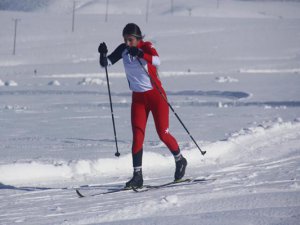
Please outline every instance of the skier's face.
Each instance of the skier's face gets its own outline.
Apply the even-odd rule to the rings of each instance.
[[[132,47],[136,47],[138,45],[139,41],[137,38],[131,35],[125,35],[124,37],[124,41],[127,46]]]

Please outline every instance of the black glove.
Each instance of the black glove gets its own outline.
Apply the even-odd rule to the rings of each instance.
[[[105,54],[100,54],[100,61],[99,61],[101,66],[103,67],[107,67],[108,65],[108,61],[106,56],[103,55]]]
[[[137,56],[141,58],[143,58],[144,53],[143,52],[142,50],[136,47],[129,47],[128,51],[130,55],[134,57]]]
[[[98,48],[98,52],[101,54],[106,55],[108,51],[107,47],[104,41],[102,44],[101,42]]]
[[[108,65],[108,63],[106,55],[108,51],[105,42],[102,43],[101,42],[98,48],[98,52],[100,53],[100,59],[99,61],[101,66],[103,67],[107,67]]]

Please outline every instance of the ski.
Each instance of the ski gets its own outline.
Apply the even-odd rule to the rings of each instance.
[[[195,184],[200,183],[204,183],[211,182],[217,180],[214,178],[195,178],[197,179],[190,178],[186,178],[188,179],[183,179],[175,181],[173,181],[157,185],[145,185],[141,188],[139,189],[131,188],[133,189],[125,188],[125,187],[109,190],[103,192],[95,193],[90,193],[84,194],[81,189],[76,189],[76,193],[79,198],[89,197],[98,196],[104,195],[130,191],[133,191],[137,193],[146,192],[151,190],[155,190],[163,188],[177,187]],[[88,189],[89,192],[92,189]]]
[[[211,178],[201,178],[193,179],[190,178],[186,179],[170,182],[158,185],[144,185],[143,188],[139,189],[133,189],[134,191],[138,193],[142,192],[146,192],[152,190],[160,189],[163,188],[176,187],[190,185],[200,183],[205,183],[214,181],[217,179]]]
[[[88,194],[83,194],[81,190],[77,189],[76,188],[76,192],[79,198],[88,197],[98,196],[110,194],[122,192],[128,191],[132,191],[132,189],[124,188],[120,188],[118,189],[108,190],[108,191],[96,193]]]

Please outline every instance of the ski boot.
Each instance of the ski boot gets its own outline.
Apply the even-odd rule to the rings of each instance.
[[[138,189],[143,187],[143,178],[142,171],[136,171],[138,172],[134,172],[133,175],[132,179],[126,183],[125,188],[126,189]]]
[[[187,161],[182,155],[181,159],[176,162],[176,169],[174,177],[175,178],[175,182],[181,180],[185,174],[185,170],[187,165]]]

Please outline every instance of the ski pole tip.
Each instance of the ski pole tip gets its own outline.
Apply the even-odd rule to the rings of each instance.
[[[118,153],[117,151],[115,154],[116,157],[119,157],[120,155],[119,151]]]

